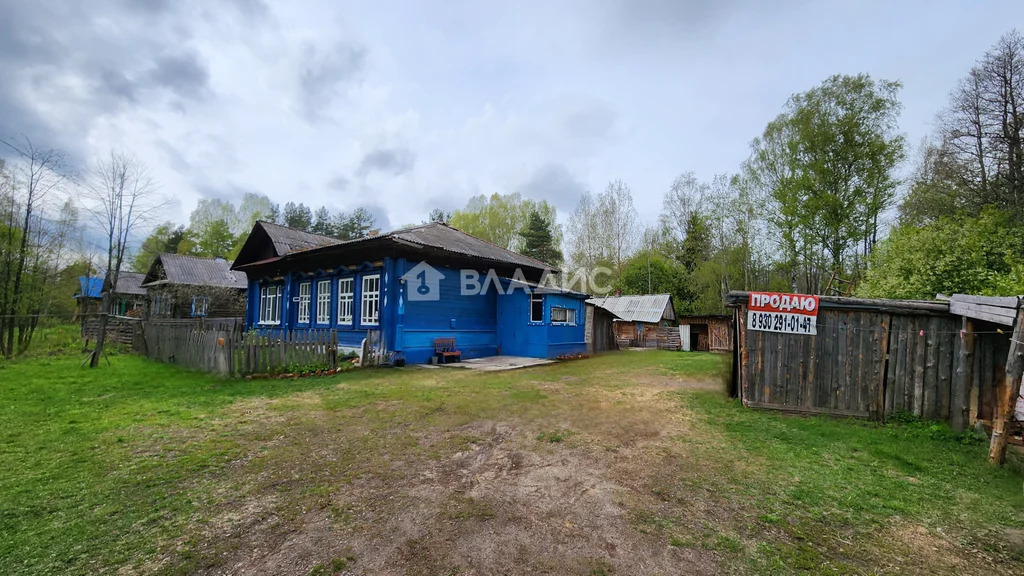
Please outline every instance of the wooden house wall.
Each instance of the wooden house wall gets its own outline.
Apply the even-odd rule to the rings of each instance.
[[[605,310],[589,304],[586,307],[586,332],[587,352],[593,353],[619,349],[615,338],[613,316]]]

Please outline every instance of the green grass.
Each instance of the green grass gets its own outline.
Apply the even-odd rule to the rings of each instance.
[[[970,434],[956,435],[946,425],[905,419],[884,425],[857,420],[820,417],[802,418],[743,408],[739,401],[704,392],[680,394],[681,401],[724,437],[697,445],[715,473],[702,477],[703,487],[726,491],[732,500],[748,503],[758,514],[758,524],[764,529],[777,528],[792,538],[788,543],[762,545],[753,557],[761,569],[782,565],[787,572],[802,569],[820,571],[821,561],[851,537],[868,539],[893,520],[909,522],[955,535],[963,545],[1015,557],[1022,551],[993,536],[1002,530],[994,527],[1024,528],[1024,493],[1020,459],[1015,457],[1005,469],[995,469],[987,465],[987,444]],[[885,542],[872,542],[883,549]]]
[[[519,422],[538,451],[579,450],[612,442],[621,428],[629,438],[659,426],[640,415],[631,423],[629,397],[641,377],[696,380],[718,377],[729,372],[727,356],[652,351],[618,354],[513,372],[406,369],[358,370],[336,376],[293,380],[223,380],[121,353],[94,371],[83,367],[73,345],[63,344],[48,352],[0,366],[0,574],[111,574],[127,564],[148,572],[183,574],[215,565],[218,552],[230,551],[237,541],[202,543],[199,530],[214,512],[249,494],[275,494],[279,502],[275,512],[286,522],[313,508],[325,508],[339,526],[357,523],[357,503],[338,502],[335,487],[367,474],[386,482],[397,457],[408,466],[467,449],[482,439],[460,427],[479,421]],[[688,418],[691,433],[667,440],[676,459],[636,475],[665,508],[637,507],[628,516],[632,529],[669,547],[711,550],[739,572],[784,573],[821,571],[825,562],[834,573],[862,571],[874,548],[888,546],[879,536],[896,522],[908,522],[951,535],[964,550],[985,550],[1003,561],[1024,560],[1000,535],[1008,528],[1024,528],[1024,492],[1018,458],[999,471],[986,466],[986,445],[951,433],[945,426],[910,421],[884,426],[859,421],[793,417],[747,409],[718,392],[667,387],[661,392],[671,408]],[[453,522],[495,522],[502,517],[487,501],[465,497],[449,500],[444,516]],[[335,573],[353,563],[354,556],[323,557],[312,573]],[[693,518],[692,503],[709,504],[729,512],[719,517]],[[420,441],[431,430],[450,433],[437,444]],[[330,459],[311,458],[310,445],[321,446]],[[600,559],[593,570],[611,574],[614,567]],[[145,563],[162,556],[168,562],[151,566]]]

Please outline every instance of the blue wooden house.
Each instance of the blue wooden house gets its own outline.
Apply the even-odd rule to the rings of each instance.
[[[335,330],[341,350],[357,350],[368,335],[381,340],[384,349],[411,363],[428,363],[434,355],[438,340],[452,338],[464,358],[504,355],[548,358],[585,352],[585,295],[552,287],[538,287],[552,267],[541,261],[499,247],[441,223],[424,224],[351,241],[341,241],[265,222],[257,222],[232,266],[248,276],[246,328],[262,331]]]

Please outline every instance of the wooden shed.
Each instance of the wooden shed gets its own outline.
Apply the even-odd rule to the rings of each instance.
[[[683,315],[678,317],[678,322],[682,339],[682,350],[689,351],[733,352],[734,348],[733,316],[726,314],[711,314],[709,315]]]
[[[778,333],[748,327],[749,292],[730,292],[726,304],[735,309],[738,349],[735,362],[736,392],[746,406],[801,412],[863,417],[879,420],[903,411],[927,419],[947,421],[958,431],[979,420],[990,422],[999,408],[998,396],[1004,384],[1011,329],[1019,304],[1018,298],[996,300],[957,295],[948,301],[876,300],[819,296],[815,334]]]
[[[655,348],[660,346],[665,332],[662,328],[676,325],[676,317],[671,295],[667,294],[654,294],[650,295],[621,295],[600,297],[589,299],[587,303],[606,310],[617,317],[613,326],[619,347],[648,347]]]
[[[614,331],[613,322],[619,318],[611,312],[588,302],[585,306],[585,316],[586,330],[585,335],[588,355],[589,354],[619,349]]]

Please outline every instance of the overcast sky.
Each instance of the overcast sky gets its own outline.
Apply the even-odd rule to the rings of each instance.
[[[555,203],[563,220],[583,190],[601,191],[612,178],[629,183],[644,221],[655,220],[664,192],[678,173],[692,169],[702,178],[738,169],[751,141],[780,110],[790,94],[808,89],[834,73],[860,73],[903,82],[901,128],[915,146],[928,133],[952,86],[1003,32],[1024,26],[1021,1],[736,1],[356,2],[193,2],[172,0],[63,2],[0,0],[0,136],[27,135],[40,145],[64,148],[81,164],[113,147],[133,152],[149,166],[164,193],[176,200],[167,217],[184,223],[200,196],[237,200],[246,190],[264,193],[276,202],[298,201],[340,209],[368,206],[384,228],[422,221],[432,207],[459,208],[475,193],[514,192]]]

